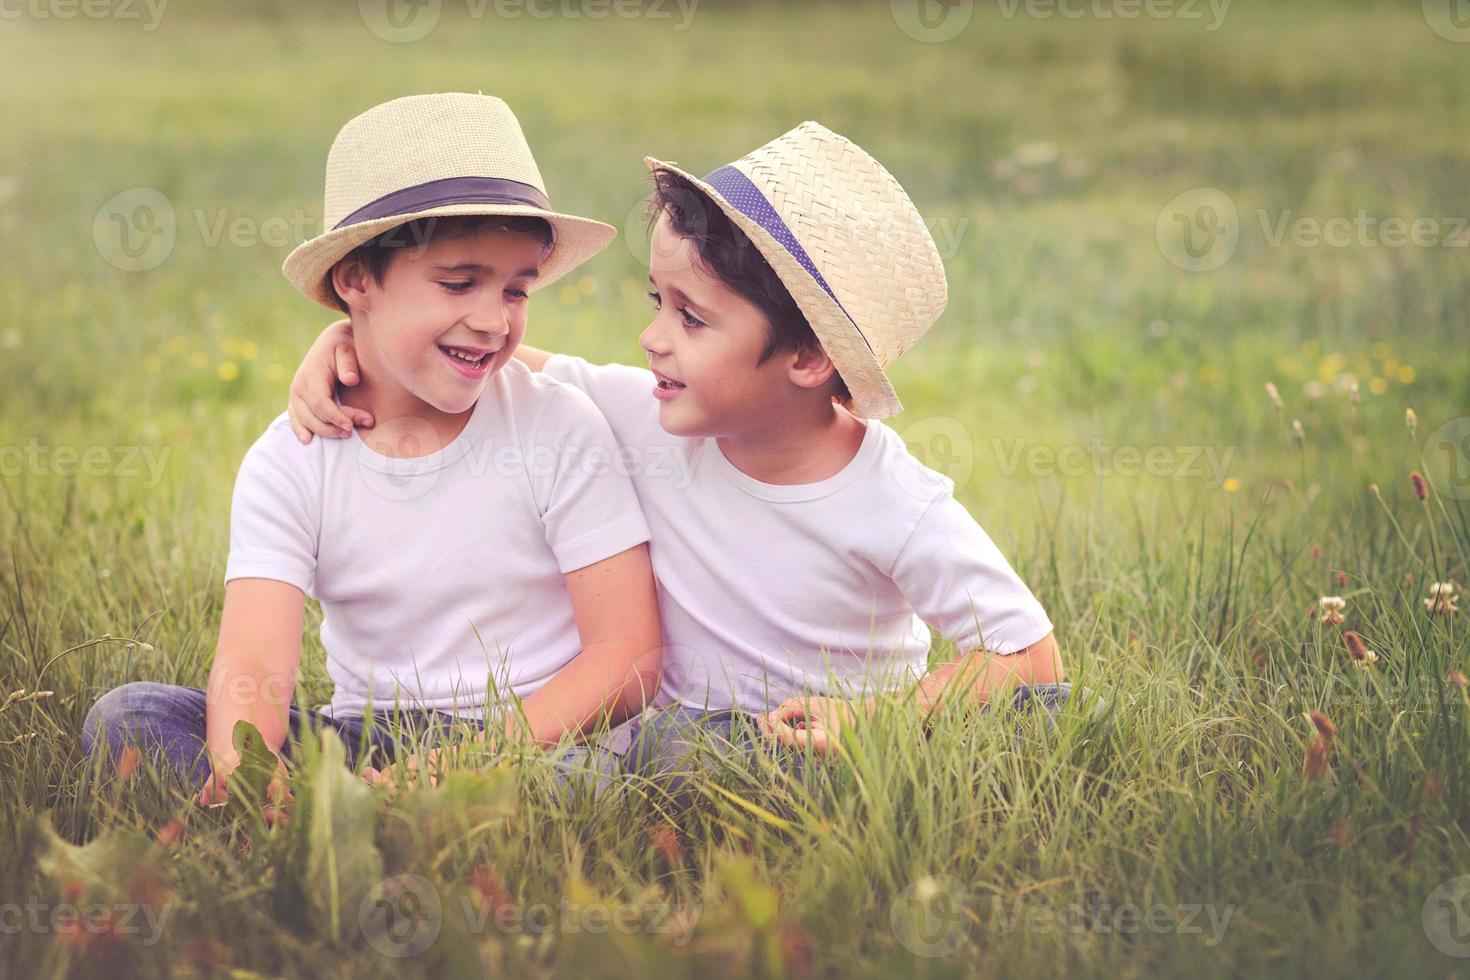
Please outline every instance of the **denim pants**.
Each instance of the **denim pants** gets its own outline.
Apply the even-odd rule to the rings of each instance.
[[[763,756],[795,781],[803,777],[807,756],[775,745],[763,738],[753,713],[731,710],[705,710],[678,704],[645,711],[611,730],[600,743],[562,750],[553,757],[562,789],[581,784],[600,793],[619,781],[651,781],[679,797],[691,778],[727,761],[740,761],[748,771]],[[83,724],[82,747],[89,756],[105,748],[114,764],[124,745],[136,745],[149,758],[162,762],[192,793],[200,790],[211,773],[206,752],[206,693],[202,689],[149,682],[133,682],[109,691],[92,706]],[[292,743],[321,728],[335,729],[345,746],[348,764],[383,766],[396,760],[400,748],[394,732],[417,737],[423,744],[441,744],[456,723],[481,728],[481,720],[426,710],[402,710],[336,718],[291,705],[288,710],[290,734],[280,752],[289,759]],[[1049,719],[1069,700],[1070,683],[1018,687],[1010,704],[1020,714],[1042,709]]]
[[[600,793],[619,781],[651,785],[669,794],[675,801],[687,803],[690,782],[697,777],[717,774],[723,766],[735,762],[743,772],[759,772],[765,761],[793,782],[803,781],[809,755],[777,745],[763,737],[753,713],[734,710],[707,710],[676,704],[665,707],[648,709],[609,732],[603,740],[586,751],[564,757],[560,779],[587,782]],[[1017,716],[1042,711],[1048,727],[1072,695],[1072,684],[1066,682],[1017,687],[1009,705]],[[1013,741],[1019,746],[1022,733],[1019,726]]]
[[[89,756],[105,748],[114,764],[124,746],[136,745],[148,759],[158,761],[194,793],[203,787],[212,770],[205,749],[207,692],[198,688],[142,681],[125,684],[106,693],[93,705],[84,721],[81,740],[83,749]],[[429,710],[382,711],[370,716],[333,717],[292,704],[289,708],[289,736],[281,748],[281,755],[290,759],[292,744],[325,727],[336,731],[345,746],[348,763],[356,767],[358,760],[380,768],[396,759],[399,747],[395,734],[420,736],[425,744],[439,744],[455,723],[481,728],[483,720]]]

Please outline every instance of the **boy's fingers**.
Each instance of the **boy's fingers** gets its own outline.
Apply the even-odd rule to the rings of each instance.
[[[355,386],[359,380],[358,367],[353,346],[347,342],[336,345],[335,352],[335,366],[336,376],[344,385]]]
[[[799,717],[805,717],[807,713],[806,705],[798,699],[790,698],[783,702],[772,712],[773,720],[786,721]]]
[[[334,403],[329,401],[308,406],[302,413],[302,423],[314,433],[327,438],[343,438],[350,433],[351,424]],[[325,406],[331,406],[330,410]]]
[[[373,417],[369,411],[349,406],[342,406],[341,408],[354,426],[370,428],[374,423]]]
[[[805,734],[783,723],[778,722],[772,725],[768,736],[780,745],[790,748],[796,748],[800,747],[799,737]]]

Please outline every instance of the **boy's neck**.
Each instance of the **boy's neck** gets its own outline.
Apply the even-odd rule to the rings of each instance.
[[[750,433],[718,437],[716,441],[725,458],[741,472],[760,482],[776,485],[799,485],[819,482],[834,476],[850,463],[860,449],[866,430],[865,424],[829,400],[783,414],[779,422],[759,427]]]
[[[375,382],[371,372],[360,364],[360,382],[352,388],[343,388],[340,399],[342,403],[370,412],[376,424],[362,436],[371,448],[386,456],[401,458],[414,458],[428,455],[447,446],[463,431],[473,412],[473,407],[459,414],[444,413],[392,382]],[[424,423],[434,432],[431,444],[425,445]]]

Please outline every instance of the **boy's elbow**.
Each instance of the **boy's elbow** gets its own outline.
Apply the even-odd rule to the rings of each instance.
[[[1044,637],[1021,652],[1024,677],[1026,682],[1032,684],[1048,684],[1059,683],[1065,680],[1065,672],[1059,647],[1053,632]]]

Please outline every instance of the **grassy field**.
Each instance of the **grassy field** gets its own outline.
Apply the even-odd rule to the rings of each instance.
[[[663,10],[665,17],[511,16],[448,3],[436,28],[412,43],[384,41],[355,10],[313,17],[280,4],[122,19],[37,17],[41,2],[0,23],[0,444],[0,974],[405,975],[453,973],[644,975],[1456,975],[1470,960],[1470,736],[1465,617],[1426,609],[1431,582],[1470,583],[1470,346],[1467,342],[1470,51],[1416,4],[1231,4],[1224,15],[1120,18],[1106,1],[1074,19],[1020,1],[979,8],[958,36],[933,43],[889,6]],[[889,717],[808,788],[753,770],[709,779],[690,806],[672,811],[638,785],[595,804],[550,805],[536,763],[385,801],[316,757],[297,774],[298,818],[273,831],[243,809],[207,814],[170,795],[146,767],[124,781],[90,772],[76,735],[93,699],[128,679],[203,684],[218,622],[232,478],[243,451],[284,404],[287,378],[324,317],[278,274],[290,245],[317,230],[325,149],[348,116],[398,94],[452,90],[494,92],[518,110],[558,207],[606,218],[626,232],[602,257],[533,300],[529,343],[633,363],[645,320],[641,156],[652,153],[706,171],[810,117],[852,137],[888,164],[917,200],[946,259],[952,298],[942,322],[891,372],[908,409],[891,422],[959,492],[1050,609],[1074,679],[1107,698],[1015,743],[998,715],[943,717],[929,741]],[[434,939],[420,951],[359,927],[389,878],[386,904]],[[314,621],[308,627],[302,698],[319,704],[328,693]],[[113,915],[95,930],[52,915],[59,904]],[[1357,631],[1378,660],[1359,667],[1343,636]],[[1345,599],[1342,624],[1312,614],[1333,594]]]

